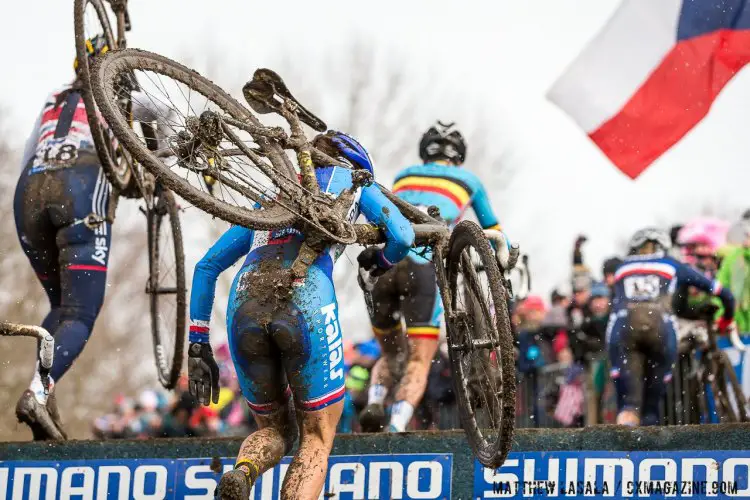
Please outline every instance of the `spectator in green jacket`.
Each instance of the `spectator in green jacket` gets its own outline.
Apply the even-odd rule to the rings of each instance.
[[[750,334],[750,220],[744,219],[734,225],[729,231],[734,234],[737,243],[742,242],[739,246],[729,251],[723,258],[717,277],[722,286],[729,288],[734,296],[736,305],[735,318],[737,326],[741,334]]]

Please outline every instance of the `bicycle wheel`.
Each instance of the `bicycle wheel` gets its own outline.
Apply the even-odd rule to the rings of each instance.
[[[75,43],[79,77],[84,83],[81,94],[85,105],[88,123],[93,141],[101,164],[111,184],[119,191],[124,191],[129,188],[131,181],[131,172],[126,161],[122,161],[122,155],[116,154],[97,113],[97,109],[91,89],[91,85],[89,59],[86,46],[87,40],[98,34],[104,36],[111,51],[117,47],[107,10],[102,0],[74,0],[74,21]]]
[[[722,422],[748,422],[747,398],[745,397],[734,369],[726,353],[721,351],[718,353],[719,359],[716,365],[718,372],[711,387],[715,391],[714,395],[717,401],[717,411]]]
[[[486,467],[499,467],[504,461],[510,449],[515,422],[515,399],[516,385],[512,335],[507,305],[508,295],[491,246],[478,225],[468,220],[457,225],[451,235],[446,262],[446,277],[450,292],[450,304],[446,307],[448,320],[447,324],[450,360],[461,422],[476,458]],[[480,276],[475,270],[478,263],[485,272]]]
[[[147,211],[149,261],[150,273],[145,292],[149,295],[152,334],[155,358],[160,383],[167,389],[171,389],[175,386],[181,370],[186,332],[186,289],[185,268],[182,235],[178,210],[173,194],[165,189],[159,195],[153,209]]]
[[[96,59],[92,74],[92,86],[96,102],[115,135],[130,153],[166,187],[197,207],[228,222],[255,229],[276,229],[290,226],[295,220],[294,205],[279,187],[282,182],[298,183],[294,168],[283,150],[266,139],[257,139],[244,129],[226,123],[233,120],[258,128],[263,127],[254,116],[234,99],[206,78],[178,63],[162,56],[141,50],[125,49],[109,53]],[[116,83],[127,75],[134,75],[141,89],[132,95],[133,105],[147,110],[151,118],[134,120],[158,125],[157,148],[144,137],[136,134],[117,102],[119,97]],[[252,146],[264,140],[272,159],[260,157]],[[204,180],[205,174],[215,179],[213,195],[209,193]]]

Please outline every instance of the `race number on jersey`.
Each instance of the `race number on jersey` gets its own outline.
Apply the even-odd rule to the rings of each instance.
[[[645,276],[632,276],[624,278],[624,284],[625,294],[628,299],[637,300],[653,300],[658,298],[660,293],[660,280],[658,276],[654,275],[647,275]]]

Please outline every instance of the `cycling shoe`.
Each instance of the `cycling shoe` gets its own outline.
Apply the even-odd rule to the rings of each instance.
[[[246,500],[249,496],[251,488],[247,477],[243,471],[239,469],[235,469],[222,475],[215,492],[215,498],[222,500]]]
[[[27,424],[31,429],[34,441],[45,440],[65,440],[65,436],[58,428],[47,407],[36,400],[34,393],[30,390],[26,390],[19,399],[16,406],[16,414],[18,421]]]
[[[380,404],[368,404],[362,411],[359,416],[359,421],[363,432],[370,433],[383,431],[387,421],[384,405]]]

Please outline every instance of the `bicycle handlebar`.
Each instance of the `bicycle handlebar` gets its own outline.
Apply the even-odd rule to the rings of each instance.
[[[715,331],[714,318],[719,308],[716,304],[710,303],[699,306],[698,311],[699,316],[702,317],[706,324],[708,335],[715,335]],[[727,334],[730,344],[739,351],[743,352],[747,351],[749,346],[745,345],[742,341],[735,325]]]
[[[448,229],[445,224],[437,223],[423,223],[411,224],[415,234],[415,246],[432,246],[438,243],[442,236],[448,236]],[[374,245],[386,242],[385,236],[382,230],[376,226],[369,224],[355,224],[354,226],[357,237],[357,243],[364,245]]]
[[[0,335],[7,336],[24,336],[36,338],[40,341],[39,357],[41,367],[48,371],[52,367],[54,354],[54,339],[47,330],[39,326],[18,324],[5,321],[0,321]]]
[[[741,352],[745,352],[749,347],[743,343],[739,335],[737,328],[736,327],[731,329],[728,336],[731,344],[737,349]]]

